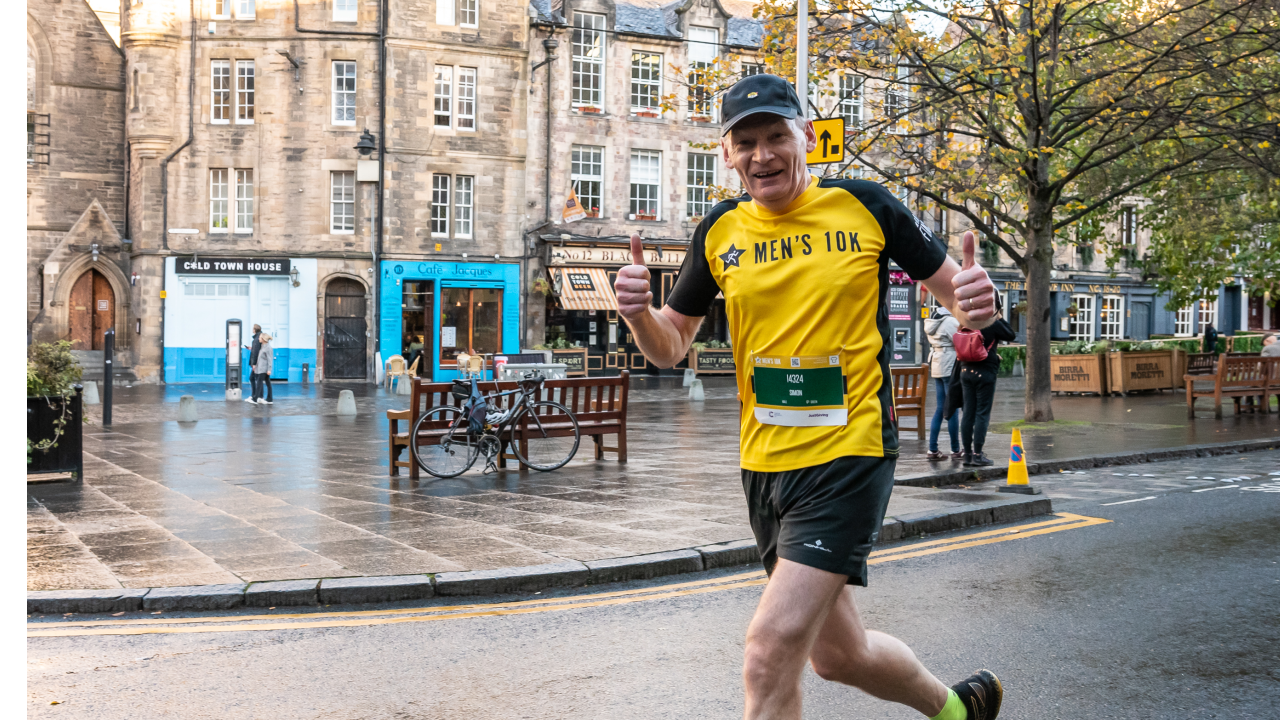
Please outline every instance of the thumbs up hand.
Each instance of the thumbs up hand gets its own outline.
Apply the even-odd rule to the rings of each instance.
[[[648,312],[653,296],[650,287],[651,275],[644,263],[642,241],[639,235],[633,233],[630,237],[632,264],[620,269],[615,281],[615,293],[617,297],[619,313],[628,320]]]
[[[974,329],[979,329],[990,324],[997,314],[995,294],[995,288],[986,270],[976,263],[974,256],[975,250],[975,236],[970,230],[963,235],[962,248],[963,253],[961,271],[952,278],[957,314],[961,324]]]

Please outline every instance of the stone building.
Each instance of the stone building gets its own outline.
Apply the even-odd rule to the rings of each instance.
[[[28,337],[34,341],[70,340],[90,374],[100,371],[104,332],[114,328],[123,348],[133,345],[129,326],[133,297],[130,284],[127,233],[124,108],[125,102],[125,60],[105,27],[86,3],[30,0],[27,4],[27,239]]]

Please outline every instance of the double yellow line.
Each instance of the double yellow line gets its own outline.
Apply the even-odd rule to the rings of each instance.
[[[119,620],[91,620],[28,624],[27,638],[105,635],[127,635],[261,631],[356,627],[526,614],[611,606],[689,596],[763,585],[768,581],[762,570],[728,576],[652,587],[576,596],[497,603],[359,611],[253,615],[202,616],[179,618],[150,618]],[[919,543],[873,552],[868,564],[879,564],[1106,523],[1105,519],[1061,513],[1050,520]]]

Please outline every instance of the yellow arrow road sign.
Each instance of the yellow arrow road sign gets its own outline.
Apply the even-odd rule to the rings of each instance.
[[[807,164],[820,164],[844,161],[844,139],[845,135],[843,118],[832,118],[813,121],[814,130],[817,137],[817,143],[814,150],[808,153],[806,160]]]

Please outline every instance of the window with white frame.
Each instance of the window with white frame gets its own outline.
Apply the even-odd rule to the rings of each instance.
[[[1199,314],[1199,332],[1202,334],[1207,326],[1212,325],[1216,328],[1218,323],[1218,302],[1215,298],[1214,300],[1201,300]]]
[[[1175,315],[1174,332],[1174,336],[1189,337],[1195,335],[1194,320],[1198,312],[1198,303],[1193,303],[1185,307],[1178,309]]]
[[[472,238],[473,210],[473,199],[474,177],[460,175],[455,177],[454,190],[454,238]]]
[[[713,93],[703,85],[707,80],[706,73],[718,57],[718,49],[719,37],[717,28],[690,27],[688,48],[689,64],[689,78],[688,111],[693,118],[704,118],[709,121],[714,121],[715,105]]]
[[[765,73],[763,64],[755,63],[743,63],[741,66],[742,70],[741,75],[743,78]]]
[[[689,218],[702,218],[709,212],[714,203],[709,194],[710,187],[716,184],[716,158],[715,154],[697,153],[688,153],[687,185],[687,204],[686,211]]]
[[[1099,311],[1099,335],[1100,339],[1118,340],[1123,338],[1124,325],[1123,321],[1124,313],[1124,297],[1117,295],[1104,295],[1102,299]]]
[[[1077,309],[1075,317],[1071,318],[1069,326],[1071,340],[1091,341],[1094,339],[1094,295],[1072,295],[1071,300]]]
[[[478,0],[458,0],[458,23],[460,27],[469,28],[474,28],[478,27]]]
[[[895,120],[907,110],[909,89],[910,67],[905,64],[897,64],[893,77],[886,82],[884,93],[884,113],[887,120]],[[891,131],[900,132],[903,128],[895,122],[890,127]]]
[[[849,73],[844,73],[839,76],[839,94],[838,115],[844,119],[847,132],[860,126],[862,115],[862,78]]]
[[[456,127],[460,130],[476,130],[476,125],[475,109],[476,101],[477,68],[459,67],[457,71],[457,120]]]
[[[330,232],[334,234],[354,234],[355,228],[355,173],[351,171],[336,171],[331,173],[331,199]]]
[[[605,50],[605,30],[606,16],[574,12],[573,19],[571,91],[571,103],[574,108],[589,107],[602,109],[602,67]]]
[[[449,66],[436,65],[434,77],[434,126],[439,127],[452,127],[452,112],[453,68]]]
[[[603,163],[603,148],[596,146],[582,146],[574,145],[571,152],[571,181],[580,205],[589,217],[600,217],[602,205]]]
[[[235,0],[236,15],[238,19],[251,19],[255,17],[255,0]]]
[[[357,21],[357,0],[333,0],[333,20],[336,22],[353,22]]]
[[[228,177],[229,169],[221,168],[210,169],[210,210],[209,233],[228,233],[230,226],[229,221],[228,192],[229,182]]]
[[[254,60],[237,60],[236,65],[236,80],[237,84],[236,99],[236,124],[250,124],[254,123],[255,73]]]
[[[442,25],[454,25],[456,21],[455,16],[455,0],[436,0],[436,23]]]
[[[1120,230],[1121,237],[1120,240],[1122,246],[1133,246],[1137,244],[1137,226],[1136,209],[1131,206],[1127,206],[1122,209],[1120,221],[1121,225]]]
[[[212,0],[212,12],[211,17],[214,19],[229,19],[231,16],[231,10],[234,0]]]
[[[432,198],[430,222],[431,233],[433,237],[449,237],[450,194],[451,178],[448,174],[434,174],[432,178]]]
[[[632,150],[630,168],[630,212],[637,220],[660,220],[660,202],[661,152],[650,150]]]
[[[211,109],[210,122],[216,124],[229,124],[232,113],[231,64],[230,60],[212,60],[211,65]]]
[[[253,169],[236,169],[235,174],[235,191],[236,195],[235,210],[235,226],[233,231],[237,233],[252,233],[254,228],[254,198]]]
[[[658,113],[661,93],[661,68],[662,58],[660,54],[644,52],[633,52],[631,63],[631,110],[633,114],[641,112]]]
[[[332,66],[333,83],[332,90],[332,119],[333,125],[354,126],[356,119],[356,72],[357,64],[353,61],[333,61]]]

